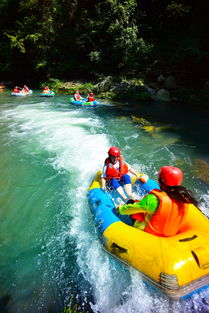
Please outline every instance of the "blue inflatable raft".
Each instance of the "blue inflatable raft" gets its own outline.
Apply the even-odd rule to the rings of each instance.
[[[12,92],[11,95],[14,96],[22,97],[23,96],[31,95],[33,92],[32,90],[29,90],[29,92],[19,91],[21,92]]]
[[[40,97],[53,97],[55,95],[54,91],[50,91],[50,93],[42,93],[41,92]]]
[[[90,107],[94,107],[98,105],[99,104],[98,101],[88,102],[87,103],[87,99],[76,100],[75,101],[73,97],[70,98],[70,103],[77,106]]]

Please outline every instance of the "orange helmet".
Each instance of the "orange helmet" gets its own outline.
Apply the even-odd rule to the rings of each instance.
[[[119,157],[121,153],[119,148],[118,147],[114,147],[114,146],[110,148],[108,152],[109,156],[112,156]]]
[[[181,185],[181,184],[183,180],[183,173],[181,170],[181,169],[171,166],[165,166],[161,168],[158,174],[158,176],[162,181],[165,185],[170,186],[177,186]]]

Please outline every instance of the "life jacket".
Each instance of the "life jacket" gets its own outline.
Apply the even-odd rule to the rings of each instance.
[[[74,94],[74,100],[76,100],[76,101],[81,99],[81,98],[80,94]]]
[[[95,99],[94,96],[88,96],[87,100],[88,102],[92,102],[96,100]]]
[[[122,157],[120,157],[118,158],[119,164],[119,171],[114,167],[109,157],[105,160],[105,164],[107,165],[106,174],[106,180],[112,179],[114,178],[119,179],[124,175],[128,173],[128,167],[126,163],[124,162]]]
[[[43,93],[46,94],[50,93],[50,90],[49,89],[45,89],[44,88]]]
[[[156,213],[152,216],[144,230],[145,231],[152,234],[163,237],[172,236],[178,233],[179,230],[184,221],[188,211],[188,204],[175,200],[171,198],[163,191],[155,189],[149,194],[153,194],[157,196],[159,200],[159,205]],[[146,215],[145,218],[146,220]]]
[[[18,88],[14,88],[14,90],[12,90],[16,93],[19,93],[19,89]]]

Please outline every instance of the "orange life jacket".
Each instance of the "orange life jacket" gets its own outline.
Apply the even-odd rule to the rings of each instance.
[[[155,214],[151,218],[149,222],[144,231],[156,235],[164,237],[176,235],[184,221],[188,211],[188,204],[175,200],[171,198],[163,191],[155,189],[149,194],[153,194],[157,196],[159,200],[159,205],[157,210]]]
[[[18,88],[14,88],[14,90],[12,90],[16,93],[19,93],[19,89]]]
[[[106,174],[106,180],[112,179],[114,178],[119,179],[124,175],[128,173],[128,167],[126,163],[124,162],[122,157],[120,157],[118,158],[119,164],[119,171],[114,167],[109,157],[105,160],[105,164],[107,165]]]

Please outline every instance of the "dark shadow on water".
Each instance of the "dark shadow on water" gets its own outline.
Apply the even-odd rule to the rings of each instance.
[[[199,154],[204,154],[206,161],[209,161],[209,151],[208,147],[209,137],[209,112],[197,107],[191,107],[186,106],[181,103],[177,102],[153,102],[138,102],[120,103],[116,103],[112,106],[104,106],[98,109],[97,111],[100,116],[100,110],[104,118],[105,115],[122,116],[131,117],[131,115],[146,119],[151,125],[158,126],[170,126],[165,131],[178,135],[182,142],[181,143],[194,146],[197,150]]]
[[[9,302],[11,298],[10,295],[7,294],[3,296],[0,298],[0,313],[7,313],[9,312],[7,307]]]

